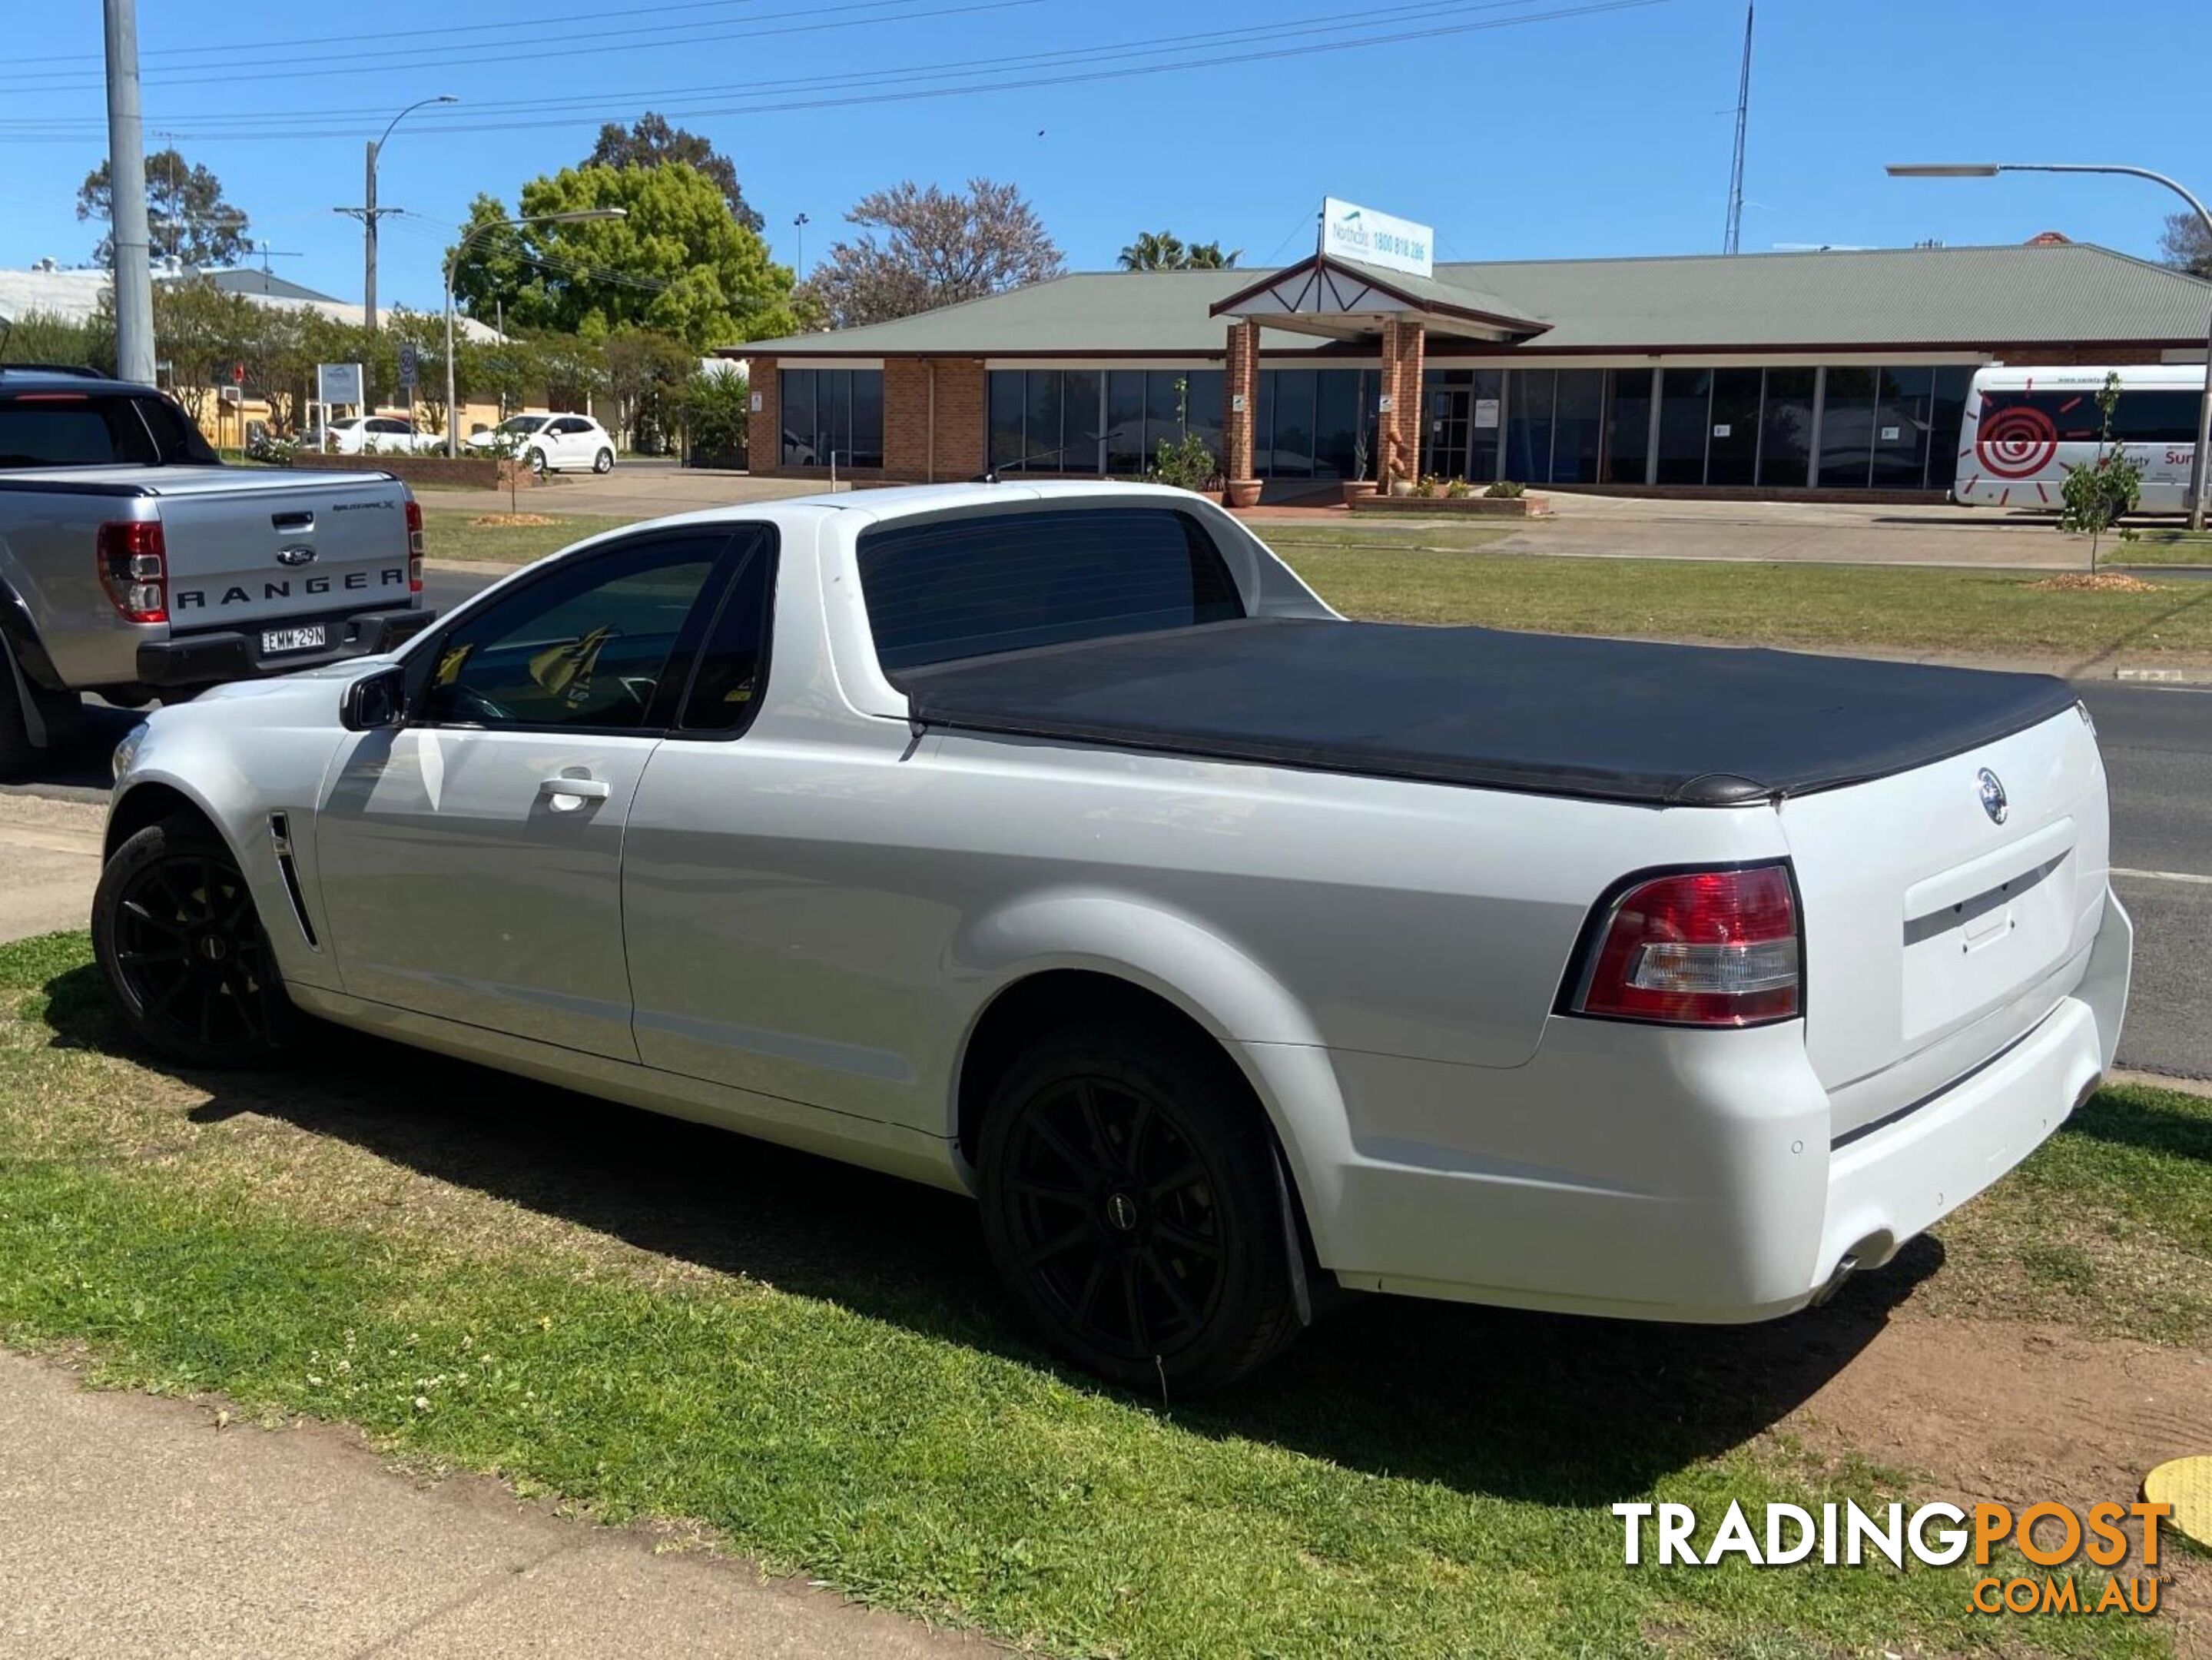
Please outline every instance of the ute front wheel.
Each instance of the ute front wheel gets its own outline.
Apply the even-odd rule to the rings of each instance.
[[[189,1066],[246,1066],[273,1054],[290,1007],[246,879],[221,840],[195,819],[174,817],[137,832],[107,861],[96,892],[92,921],[94,952],[112,996],[134,1034],[150,1049]]]

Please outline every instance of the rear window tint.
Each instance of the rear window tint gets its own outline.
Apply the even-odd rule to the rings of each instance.
[[[29,392],[13,398],[0,398],[0,466],[23,467],[176,464],[217,465],[218,457],[179,409],[164,398]]]
[[[1112,508],[991,515],[884,527],[863,533],[858,547],[861,584],[880,662],[887,672],[1005,652],[1192,626],[1243,617],[1242,600],[1217,548],[1192,518],[1170,508]]]

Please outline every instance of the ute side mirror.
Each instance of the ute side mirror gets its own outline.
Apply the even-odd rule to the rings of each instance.
[[[395,664],[368,675],[349,684],[343,696],[340,712],[342,724],[349,731],[365,731],[395,727],[403,724],[405,718],[405,669]]]

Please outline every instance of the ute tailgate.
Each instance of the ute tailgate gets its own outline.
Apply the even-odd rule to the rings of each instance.
[[[2078,708],[1944,760],[1842,790],[1783,801],[1779,808],[1804,902],[1806,1040],[1808,1055],[1832,1103],[1832,1133],[1844,1138],[1903,1113],[1994,1057],[2038,1025],[2079,982],[2101,916],[2109,866],[2106,787],[2092,727]]]
[[[161,489],[159,509],[169,570],[172,634],[245,626],[267,628],[287,620],[410,604],[405,487],[387,475],[317,472],[292,476],[233,474],[231,488]]]

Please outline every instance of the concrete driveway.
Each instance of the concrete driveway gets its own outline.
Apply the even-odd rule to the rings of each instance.
[[[684,468],[657,459],[623,461],[605,475],[580,472],[561,473],[518,491],[518,505],[526,511],[646,519],[703,508],[817,493],[827,486],[814,482],[758,478],[739,471]],[[486,513],[507,511],[508,497],[505,490],[425,490],[422,499],[428,507]]]

